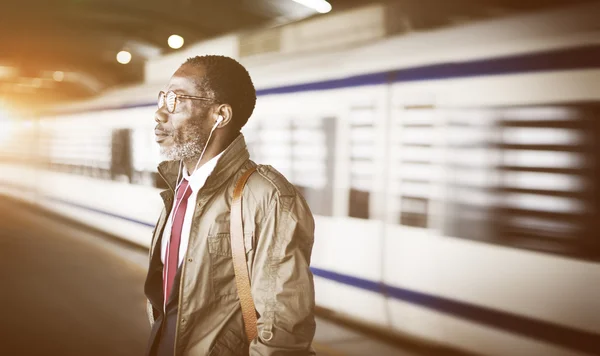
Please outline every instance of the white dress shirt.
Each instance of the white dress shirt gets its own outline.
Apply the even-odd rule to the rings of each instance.
[[[191,176],[189,176],[186,167],[183,168],[183,177],[189,181],[189,189],[193,190],[188,199],[182,228],[179,252],[178,261],[178,266],[181,266],[186,253],[189,241],[191,226],[196,205],[197,193],[204,185],[207,179],[214,169],[219,159],[223,152],[222,152],[210,160],[197,169]],[[167,247],[170,237],[172,225],[173,211],[171,209],[163,234],[161,245],[161,259],[164,265]],[[172,209],[176,207],[176,193]]]

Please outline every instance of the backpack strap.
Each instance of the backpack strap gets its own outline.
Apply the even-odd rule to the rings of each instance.
[[[256,170],[257,165],[244,173],[237,182],[234,189],[231,207],[230,228],[231,248],[234,267],[235,279],[243,317],[247,337],[250,344],[257,336],[257,319],[254,302],[251,293],[250,282],[246,258],[242,218],[242,195],[244,187],[248,179]]]

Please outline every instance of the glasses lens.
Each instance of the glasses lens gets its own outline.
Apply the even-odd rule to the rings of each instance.
[[[164,104],[164,93],[162,92],[161,91],[158,95],[158,109],[162,108]]]
[[[170,92],[167,93],[166,100],[167,107],[168,111],[172,113],[174,111],[176,99],[176,95],[175,93],[170,91]]]

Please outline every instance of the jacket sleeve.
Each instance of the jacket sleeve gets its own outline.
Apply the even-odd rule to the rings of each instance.
[[[272,198],[262,222],[257,227],[256,251],[251,273],[252,292],[258,314],[258,336],[250,345],[250,356],[270,356],[315,355],[311,345],[315,332],[315,320],[314,316],[315,298],[313,276],[309,268],[314,238],[314,219],[307,204],[299,194],[285,196],[276,195]]]

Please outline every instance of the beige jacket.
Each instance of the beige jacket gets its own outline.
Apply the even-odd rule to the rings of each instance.
[[[252,293],[258,315],[258,337],[248,346],[236,288],[230,243],[230,208],[234,186],[244,171],[256,165],[250,158],[244,138],[241,133],[224,152],[203,188],[199,191],[191,229],[188,249],[182,265],[175,350],[175,356],[225,355],[314,355],[311,344],[315,331],[314,309],[315,305],[313,277],[309,268],[314,236],[314,220],[307,203],[291,183],[271,166],[261,166],[249,179],[242,195],[244,236]],[[165,205],[158,221],[152,238],[150,257],[157,249],[158,237],[162,234],[168,214],[172,206],[179,165],[179,161],[166,161],[159,165],[158,172],[170,188],[160,193]],[[155,319],[153,308],[148,301],[148,314],[151,326]]]

